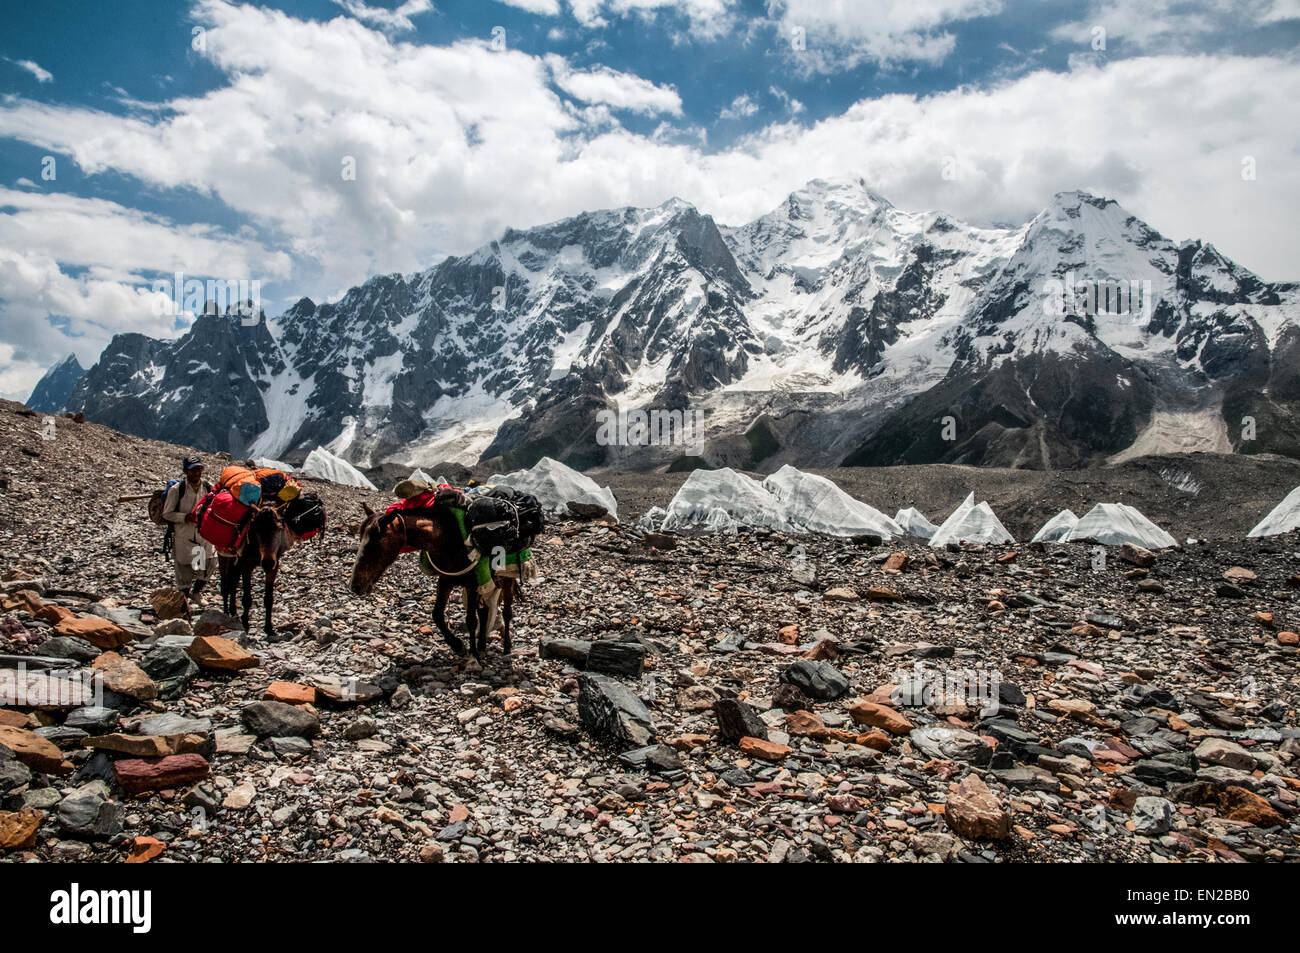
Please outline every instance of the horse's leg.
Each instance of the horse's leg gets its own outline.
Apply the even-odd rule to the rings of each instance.
[[[278,576],[279,562],[277,558],[262,562],[264,577],[264,633],[268,636],[273,636],[275,632],[273,624],[273,614],[275,583]]]
[[[473,602],[477,619],[476,648],[476,656],[481,660],[486,655],[489,631],[488,631],[490,620],[490,607],[485,603],[480,604],[476,591]]]
[[[241,558],[239,568],[242,581],[242,622],[245,632],[249,630],[250,623],[252,600],[252,578],[255,562]]]
[[[508,661],[512,650],[511,634],[510,630],[513,613],[513,602],[516,584],[515,579],[508,577],[503,577],[499,583],[502,589],[502,616],[503,620],[502,635],[502,650]]]
[[[440,577],[437,584],[433,616],[433,620],[444,640],[456,655],[463,655],[465,651],[465,645],[463,641],[452,633],[447,623],[445,614],[449,596],[454,587],[445,579]]]
[[[230,584],[230,559],[223,555],[218,555],[218,579],[223,612],[228,615],[233,615],[233,595]]]

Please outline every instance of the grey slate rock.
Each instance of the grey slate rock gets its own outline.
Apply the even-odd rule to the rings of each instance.
[[[639,677],[642,671],[646,654],[646,648],[638,642],[617,642],[609,640],[599,640],[591,644],[586,661],[586,668],[592,671],[629,677]]]
[[[723,740],[734,743],[743,737],[753,737],[763,740],[768,740],[768,728],[755,709],[739,699],[723,698],[714,703],[713,710],[719,722],[719,733]]]
[[[120,718],[120,713],[112,708],[92,706],[72,710],[65,719],[64,726],[80,729],[92,735],[105,734],[111,732],[116,728]]]
[[[830,701],[841,697],[848,693],[851,687],[848,679],[834,666],[827,661],[802,659],[793,663],[781,672],[779,678],[780,682],[794,685],[812,699],[824,701]]]
[[[627,747],[645,747],[653,741],[652,717],[644,704],[629,688],[609,677],[592,673],[583,673],[579,678],[578,712],[583,725],[596,737]]]
[[[289,736],[312,737],[319,731],[319,717],[299,707],[275,701],[258,701],[246,705],[241,713],[242,723],[249,732],[259,737],[280,737]]]

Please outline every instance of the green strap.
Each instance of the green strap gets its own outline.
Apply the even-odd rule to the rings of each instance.
[[[489,560],[481,556],[476,565],[474,574],[476,585],[481,586],[491,581],[491,568]],[[460,537],[464,540],[468,541],[468,535],[465,525],[465,511],[458,507],[451,507],[459,529]]]

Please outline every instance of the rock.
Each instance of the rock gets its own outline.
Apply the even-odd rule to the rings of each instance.
[[[1157,836],[1172,829],[1173,807],[1170,801],[1162,797],[1152,796],[1137,797],[1132,812],[1132,817],[1135,833],[1147,836]]]
[[[164,842],[150,836],[136,836],[132,841],[125,863],[145,863],[161,855],[167,846]]]
[[[344,678],[331,675],[313,675],[304,680],[315,688],[321,700],[340,706],[367,703],[383,696],[383,690],[379,685],[352,677]]]
[[[796,711],[786,715],[785,724],[787,733],[791,735],[819,738],[828,736],[828,730],[821,718],[809,711]],[[765,733],[759,737],[766,738]],[[763,724],[760,719],[759,723]]]
[[[44,815],[39,810],[23,809],[16,812],[0,811],[0,850],[15,850],[26,849],[34,846],[39,827]]]
[[[65,727],[79,728],[93,735],[103,734],[116,729],[121,713],[112,708],[89,706],[75,709],[68,714],[64,722]]]
[[[6,794],[30,783],[32,779],[31,770],[24,764],[16,759],[12,751],[4,746],[0,746],[0,795]]]
[[[592,643],[586,661],[586,668],[591,671],[629,677],[640,677],[646,656],[646,647],[638,642],[618,642],[610,640],[599,640]]]
[[[603,505],[585,502],[573,501],[567,501],[566,507],[568,511],[575,519],[589,521],[604,519],[609,515],[608,510]]]
[[[127,759],[116,761],[113,766],[119,786],[128,794],[137,794],[183,786],[207,778],[210,766],[204,757],[196,753],[185,753],[161,758],[157,760]]]
[[[836,587],[827,590],[822,594],[825,599],[837,601],[856,601],[860,599],[859,594],[851,588],[847,587]]]
[[[157,589],[149,595],[149,602],[154,614],[159,620],[168,620],[176,618],[188,618],[190,613],[188,600],[183,592],[173,587]]]
[[[312,748],[312,743],[304,738],[293,736],[286,737],[273,737],[267,740],[267,744],[276,755],[282,758],[292,759],[310,755]]]
[[[187,636],[194,636],[193,628],[185,618],[173,618],[157,624],[153,630],[154,634],[160,636],[172,635]]]
[[[963,729],[941,725],[932,725],[911,730],[908,734],[909,739],[918,749],[931,758],[966,762],[980,767],[987,766],[993,755],[993,748],[977,735]]]
[[[653,741],[652,719],[650,713],[641,700],[627,687],[607,676],[583,672],[579,678],[578,710],[580,719],[589,732],[598,737],[631,748],[645,747]]]
[[[872,587],[867,590],[866,597],[872,601],[901,601],[904,597],[900,594],[886,587]]]
[[[139,666],[115,652],[110,651],[102,654],[91,663],[92,667],[102,673],[105,687],[122,695],[139,700],[148,700],[156,698],[158,694],[158,686]]]
[[[216,754],[235,755],[246,755],[257,740],[256,736],[243,733],[235,729],[224,729],[216,732],[213,737]]]
[[[89,839],[101,839],[115,836],[122,831],[125,808],[121,803],[110,800],[108,786],[102,781],[96,780],[88,783],[59,803],[57,814],[58,822],[64,833],[71,836]]]
[[[70,774],[74,767],[63,758],[62,752],[54,743],[26,729],[0,725],[0,744],[11,750],[15,759],[36,771],[51,774]]]
[[[836,668],[828,662],[815,660],[799,660],[790,665],[779,674],[780,683],[793,685],[810,698],[823,701],[829,701],[839,698],[848,693],[850,686],[848,679]]]
[[[235,671],[259,666],[260,662],[257,656],[244,649],[235,641],[217,636],[195,637],[187,651],[190,658],[203,669],[222,671]]]
[[[207,638],[217,636],[227,632],[242,634],[245,630],[240,620],[217,609],[210,608],[202,611],[192,623],[192,634],[197,638]]]
[[[787,684],[778,684],[773,692],[772,699],[773,706],[787,712],[810,709],[814,703],[795,685]]]
[[[722,740],[731,743],[737,742],[743,737],[753,737],[762,740],[768,740],[768,727],[759,716],[756,710],[743,701],[731,698],[716,700],[712,707],[719,724],[719,735]]]
[[[190,657],[186,648],[167,645],[158,645],[149,651],[140,663],[142,669],[158,686],[158,698],[166,700],[178,697],[199,673],[199,668]]]
[[[883,572],[894,574],[898,574],[905,571],[910,562],[910,558],[908,554],[904,552],[895,552],[888,557],[881,567]]]
[[[222,802],[222,808],[232,810],[243,810],[248,808],[256,796],[256,788],[251,782],[245,781],[237,785],[228,792]]]
[[[1226,739],[1214,737],[1207,737],[1195,748],[1195,756],[1202,762],[1251,772],[1256,766],[1256,758],[1239,745]]]
[[[59,636],[48,639],[40,645],[40,649],[43,654],[53,657],[70,659],[83,664],[88,663],[101,654],[101,649],[82,638],[63,636]]]
[[[315,736],[319,730],[319,717],[313,712],[301,707],[273,701],[258,701],[246,705],[241,712],[241,720],[247,730],[258,737],[273,737],[296,736],[308,738]]]
[[[66,617],[57,623],[53,630],[57,636],[80,639],[90,643],[101,649],[110,650],[119,648],[129,643],[132,639],[131,635],[111,621],[97,616],[88,615],[76,617]]]
[[[360,716],[343,730],[343,736],[345,740],[357,741],[374,736],[378,730],[377,725],[373,718],[366,716]]]
[[[1300,634],[1289,631],[1282,631],[1277,634],[1277,640],[1279,644],[1293,646],[1300,644]]]
[[[1240,566],[1234,566],[1222,573],[1222,578],[1235,585],[1239,586],[1254,583],[1257,579],[1257,575],[1252,571]]]
[[[647,532],[642,539],[643,544],[648,548],[652,548],[662,550],[669,550],[677,548],[677,539],[672,535],[656,532]]]
[[[778,634],[778,641],[783,644],[788,645],[797,645],[799,640],[799,629],[797,625],[787,625],[779,629]]]
[[[790,755],[792,750],[789,746],[754,737],[742,737],[738,743],[741,751],[749,756],[771,761],[782,761]]]
[[[309,704],[314,704],[316,700],[316,689],[310,686],[286,681],[273,681],[262,695],[263,700],[274,701],[292,705]]]
[[[687,687],[677,694],[677,706],[685,711],[709,711],[719,699],[718,693],[708,686],[697,685]]]
[[[619,755],[619,760],[630,767],[649,769],[661,772],[675,771],[683,769],[683,763],[674,750],[665,744],[647,746],[629,751],[624,752]]]
[[[973,839],[1001,840],[1010,836],[1010,818],[999,799],[976,774],[966,776],[960,783],[950,787],[945,810],[945,819],[948,825],[962,837]]]
[[[1283,825],[1287,821],[1265,799],[1241,786],[1230,786],[1217,797],[1217,804],[1219,812],[1231,820],[1239,821],[1259,827],[1270,827]]]
[[[1156,558],[1152,552],[1140,546],[1130,543],[1124,543],[1121,547],[1119,554],[1121,560],[1142,568],[1149,568],[1154,565]]]
[[[849,713],[854,723],[882,729],[896,735],[908,735],[915,726],[899,712],[887,706],[863,700],[855,703],[850,707]]]
[[[389,699],[389,704],[396,709],[402,709],[407,707],[411,704],[413,697],[408,685],[402,684],[393,692]],[[507,711],[512,710],[512,702],[522,703],[522,699],[513,696],[505,699],[503,706]]]
[[[542,639],[539,645],[539,659],[555,659],[569,662],[579,668],[585,668],[592,643],[585,640],[561,638],[557,639]]]

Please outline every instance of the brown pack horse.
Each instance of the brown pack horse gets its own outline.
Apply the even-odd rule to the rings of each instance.
[[[243,603],[242,622],[245,630],[249,629],[252,601],[252,578],[254,570],[260,565],[264,575],[264,632],[269,636],[274,634],[273,620],[274,592],[282,556],[300,540],[286,525],[281,506],[264,505],[255,508],[244,544],[236,555],[219,555],[220,587],[224,612],[232,616],[238,613],[237,595],[242,583]]]
[[[362,525],[357,555],[349,586],[356,595],[369,595],[381,576],[396,560],[405,546],[428,552],[433,567],[439,576],[432,619],[444,640],[457,655],[465,654],[466,645],[447,625],[445,612],[450,593],[457,587],[462,588],[471,653],[480,660],[485,652],[490,621],[488,607],[479,605],[471,562],[454,515],[447,507],[414,508],[378,514],[363,503],[365,519]],[[516,579],[494,573],[493,579],[502,592],[502,649],[507,658],[511,651],[510,629],[516,585]]]

